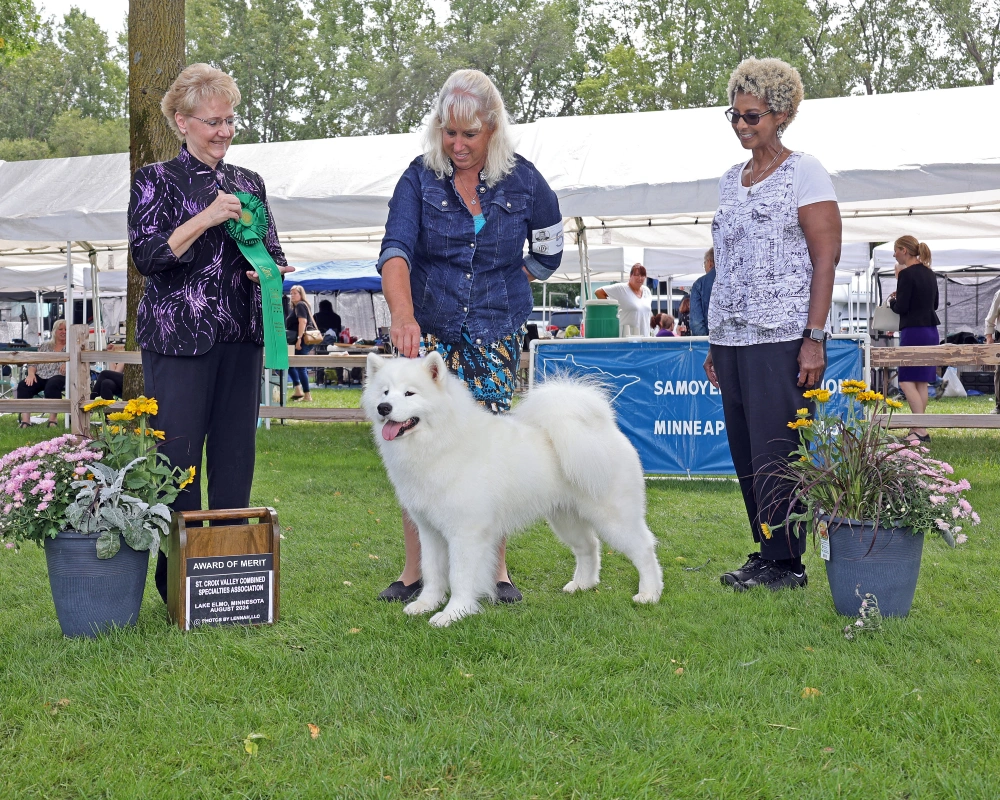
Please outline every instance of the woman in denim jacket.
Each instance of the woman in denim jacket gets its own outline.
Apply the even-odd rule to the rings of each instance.
[[[561,262],[563,243],[562,220],[556,196],[534,165],[515,153],[509,119],[498,90],[486,75],[473,69],[453,72],[436,98],[425,138],[424,154],[415,159],[400,178],[389,204],[390,209],[378,265],[392,319],[390,339],[404,357],[417,357],[422,345],[439,350],[451,371],[466,382],[480,404],[497,414],[509,410],[527,320],[533,305],[530,280],[549,278]],[[421,590],[419,538],[415,524],[404,514],[405,566],[399,579],[379,595],[384,600],[407,601]],[[508,577],[503,548],[498,562],[497,599],[514,603],[522,597]]]

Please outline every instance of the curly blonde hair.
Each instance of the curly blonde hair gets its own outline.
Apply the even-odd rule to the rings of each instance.
[[[226,73],[205,63],[194,63],[185,68],[174,81],[162,99],[160,108],[170,128],[182,142],[185,138],[176,124],[175,113],[179,113],[183,116],[191,116],[203,101],[209,97],[223,97],[235,108],[241,101],[241,94],[233,78]]]
[[[449,76],[434,102],[424,140],[424,166],[433,171],[438,179],[452,175],[453,167],[443,148],[442,133],[444,127],[453,124],[474,128],[484,124],[492,133],[483,170],[485,183],[492,187],[512,172],[515,164],[515,149],[510,120],[499,91],[489,77],[479,70],[466,69],[456,71]]]
[[[741,92],[764,100],[770,110],[787,113],[787,118],[778,128],[777,132],[780,137],[795,117],[804,95],[804,88],[799,72],[789,64],[779,59],[773,58],[758,59],[751,57],[741,62],[732,73],[728,85],[728,98],[731,106],[735,101],[736,94]]]

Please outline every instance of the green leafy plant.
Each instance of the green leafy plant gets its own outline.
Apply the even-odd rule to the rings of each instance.
[[[804,397],[815,401],[817,410],[813,418],[804,407],[788,425],[799,432],[800,443],[792,455],[798,457],[779,468],[779,474],[793,483],[792,498],[787,523],[805,523],[812,532],[823,517],[830,517],[830,530],[835,530],[840,519],[851,519],[910,529],[914,532],[937,533],[952,547],[967,540],[962,524],[978,525],[980,518],[962,494],[971,487],[967,480],[952,481],[953,468],[947,463],[929,457],[927,448],[901,440],[874,418],[880,414],[890,415],[903,404],[868,389],[864,382],[848,380],[842,383],[841,392],[848,397],[848,409],[842,417],[829,411],[830,392],[824,388],[806,391]]]
[[[85,534],[96,534],[98,558],[111,558],[119,551],[121,536],[136,551],[157,548],[161,536],[169,532],[169,505],[194,478],[195,470],[173,467],[157,447],[165,435],[151,427],[147,418],[158,413],[155,399],[142,397],[129,401],[123,412],[107,412],[112,401],[96,400],[83,408],[99,415],[95,438],[64,435],[30,447],[18,448],[0,459],[0,540],[15,548],[26,539],[41,545],[46,537],[54,538],[61,531],[73,529]]]

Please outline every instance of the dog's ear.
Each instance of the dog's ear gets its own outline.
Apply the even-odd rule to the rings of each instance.
[[[434,381],[439,384],[443,382],[447,372],[447,368],[441,354],[436,350],[429,353],[424,359],[425,367]]]
[[[385,365],[386,360],[377,354],[370,351],[367,356],[366,367],[366,373],[367,377],[371,377],[375,375],[375,373]]]

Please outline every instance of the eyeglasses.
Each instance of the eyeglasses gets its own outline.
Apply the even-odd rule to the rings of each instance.
[[[225,123],[231,131],[235,131],[237,121],[235,117],[230,117],[223,119],[214,118],[210,119],[205,119],[192,115],[187,115],[191,118],[198,120],[207,125],[210,129],[215,130]]]
[[[730,108],[725,111],[725,115],[730,122],[734,125],[738,124],[741,118],[750,126],[756,126],[762,117],[773,112],[773,109],[763,113],[749,112],[742,115],[734,109]]]

